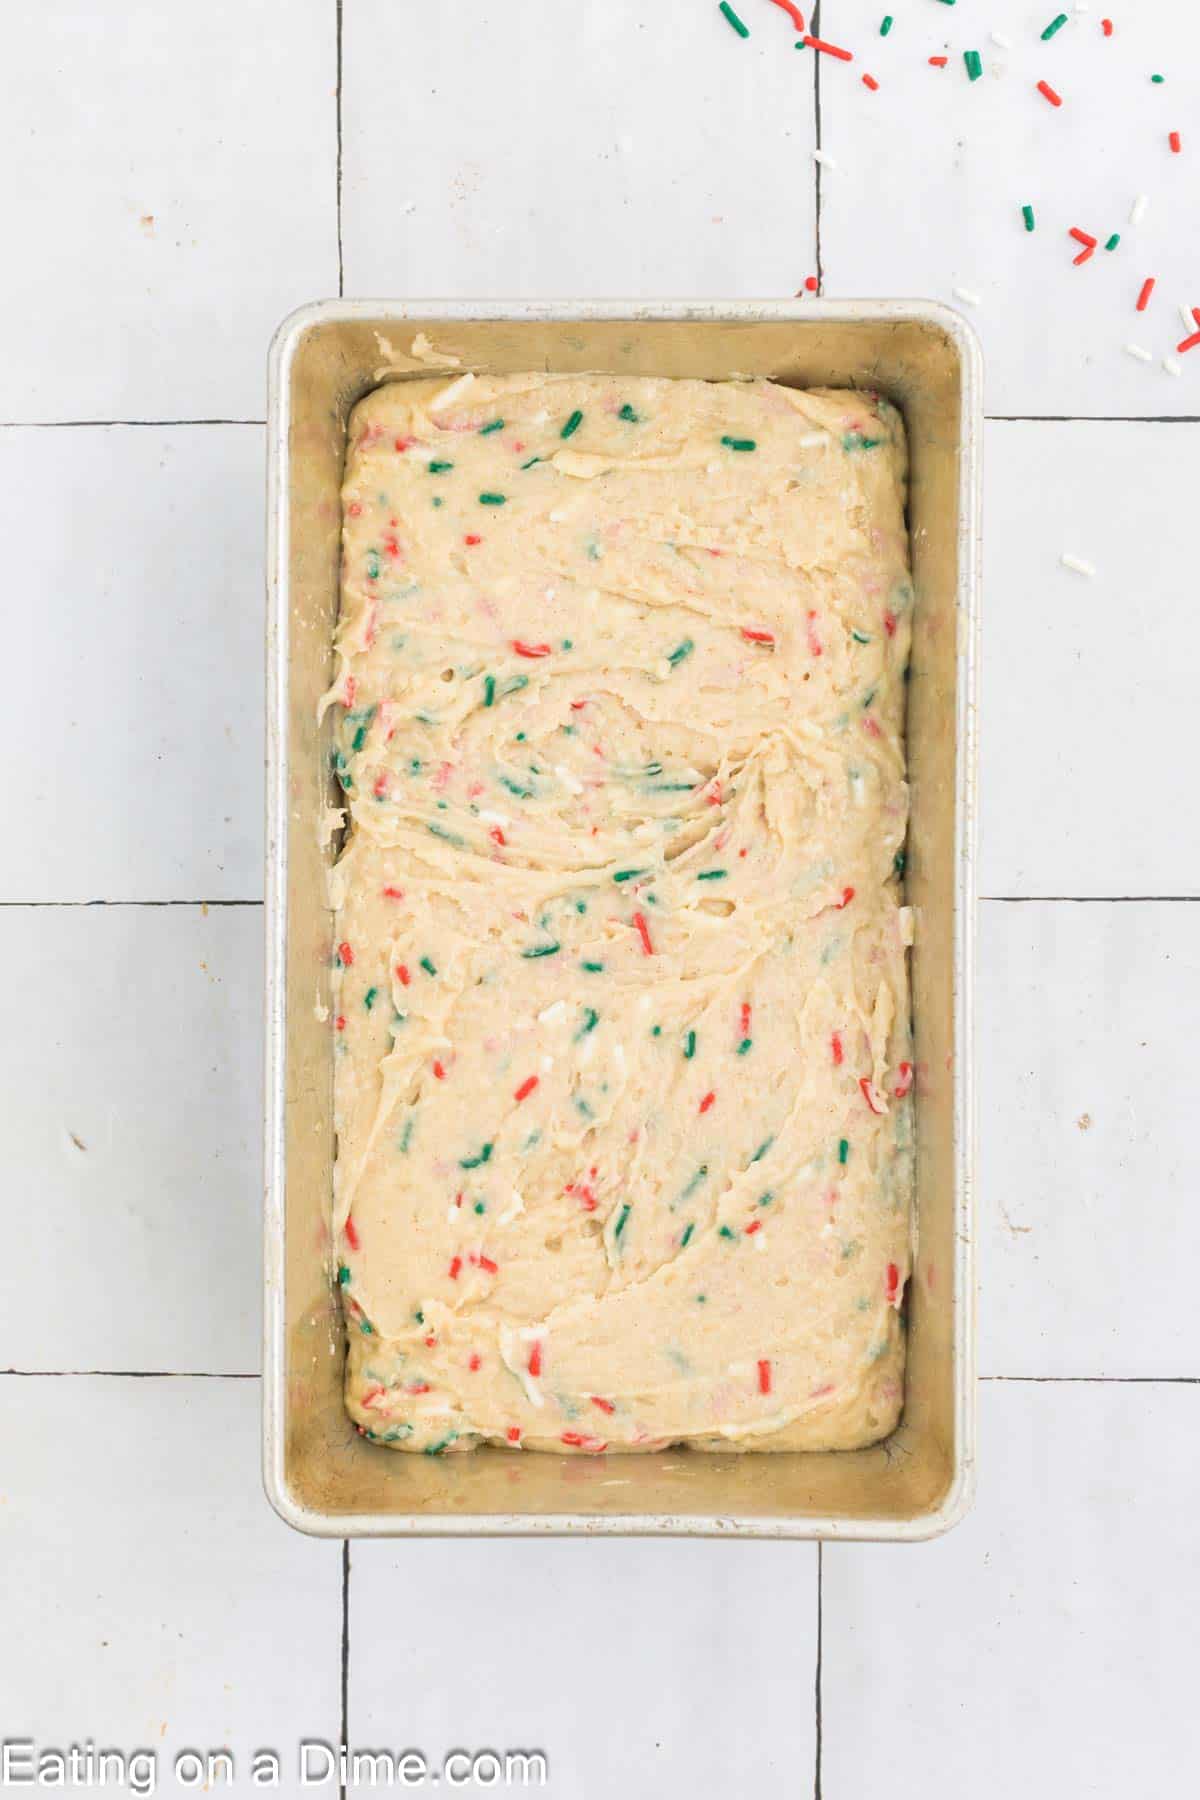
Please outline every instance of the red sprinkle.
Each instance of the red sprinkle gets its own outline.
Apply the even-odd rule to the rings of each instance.
[[[464,545],[471,547],[477,546],[483,541],[480,535],[467,533],[464,537]]]
[[[820,53],[828,54],[840,60],[849,61],[853,60],[853,56],[850,51],[834,45],[811,35],[806,35],[804,39],[805,44]]]
[[[907,1062],[900,1062],[898,1069],[898,1081],[893,1091],[896,1098],[904,1098],[912,1089],[914,1072],[912,1063]]]
[[[751,1007],[749,1002],[742,1002],[739,1015],[740,1035],[743,1039],[749,1036],[751,1024]]]
[[[888,1263],[886,1271],[886,1297],[889,1302],[893,1302],[896,1298],[899,1291],[900,1276],[898,1267],[893,1263]]]
[[[1040,80],[1037,84],[1037,89],[1049,103],[1056,107],[1062,106],[1062,98],[1046,81]]]
[[[362,515],[362,507],[360,502],[351,502],[347,509],[349,516],[356,518]]]
[[[534,1377],[540,1377],[542,1366],[542,1349],[541,1340],[534,1340],[530,1349],[527,1366],[529,1374]]]
[[[573,1431],[569,1431],[561,1433],[561,1441],[566,1445],[585,1449],[596,1452],[603,1451],[606,1447],[605,1442],[592,1436]]]
[[[883,1115],[885,1108],[879,1101],[879,1097],[870,1078],[864,1077],[859,1080],[860,1089],[869,1108],[875,1115]]]
[[[348,1215],[343,1228],[345,1237],[352,1250],[357,1251],[361,1248],[359,1237],[355,1226],[352,1217]]]
[[[897,622],[893,613],[889,610],[884,612],[883,621],[886,634],[890,637],[894,636],[896,629]]]
[[[1136,304],[1136,310],[1140,312],[1144,311],[1149,301],[1157,279],[1149,276],[1142,284]]]
[[[787,13],[798,33],[803,34],[805,29],[805,23],[802,13],[788,0],[772,0],[772,3],[778,6]]]
[[[382,890],[383,896],[390,899],[399,900],[404,900],[404,891],[393,886],[385,886]]]
[[[473,1372],[477,1371],[481,1366],[482,1359],[478,1352],[473,1352],[469,1358],[468,1367]]]
[[[654,950],[645,916],[640,912],[636,912],[633,916],[633,922],[641,940],[644,954],[649,955],[654,954]]]
[[[394,441],[394,448],[399,453],[403,453],[413,446],[415,439],[411,437],[397,437]]]
[[[506,1434],[508,1441],[515,1443],[520,1442],[521,1434],[520,1428],[514,1425],[508,1428]]]
[[[477,1266],[490,1274],[495,1274],[499,1272],[499,1265],[492,1259],[481,1254],[477,1258]]]
[[[354,957],[352,948],[348,942],[344,941],[337,946],[337,957],[343,967],[349,967],[353,965]]]
[[[1200,343],[1200,330],[1182,340],[1176,347],[1177,353],[1184,353],[1189,351]]]
[[[832,1059],[834,1066],[841,1066],[844,1059],[844,1052],[840,1034],[836,1031],[832,1034],[831,1044]]]
[[[1170,148],[1173,153],[1180,153],[1181,149],[1181,135],[1179,131],[1173,131],[1169,133],[1168,140]]]
[[[502,847],[506,846],[506,839],[503,831],[499,826],[494,826],[489,829],[488,835],[497,845]]]
[[[410,984],[410,974],[406,965],[402,964],[398,964],[394,970],[402,986],[407,986]]]
[[[775,642],[774,634],[766,630],[742,627],[741,634],[746,641],[753,643],[773,646]]]
[[[1104,37],[1111,37],[1113,33],[1113,23],[1111,19],[1105,18],[1100,21]]]
[[[535,659],[547,656],[552,653],[552,647],[547,643],[528,644],[521,640],[512,640],[512,647],[513,651],[520,656],[531,659]]]
[[[514,1091],[514,1100],[519,1104],[539,1086],[539,1076],[531,1075]]]
[[[373,796],[377,799],[385,798],[389,785],[390,778],[388,770],[382,770],[378,775],[373,786]]]
[[[386,1391],[382,1385],[377,1385],[368,1389],[361,1397],[361,1404],[365,1407],[371,1406],[375,1400],[384,1395]]]
[[[851,885],[843,889],[841,899],[835,903],[837,910],[843,910],[854,898],[856,890]]]
[[[823,648],[816,630],[815,623],[817,616],[816,611],[810,609],[807,613],[807,640],[810,653],[814,656],[820,656],[823,652]]]
[[[346,1024],[346,1020],[344,1015],[338,1015],[334,1022],[336,1031],[344,1031]]]
[[[877,91],[879,86],[877,80],[869,74],[864,73],[862,77],[862,83],[871,91]]]
[[[606,1399],[599,1396],[594,1395],[590,1397],[592,1404],[606,1414],[611,1415],[615,1410],[614,1403]]]
[[[450,1263],[448,1273],[450,1279],[457,1280],[462,1267],[462,1257],[459,1255],[455,1255]]]
[[[715,1091],[710,1090],[700,1101],[698,1110],[701,1115],[707,1112],[715,1102]]]
[[[753,1235],[762,1229],[762,1220],[755,1220],[745,1227],[745,1235],[749,1236]]]
[[[765,1395],[771,1393],[771,1365],[769,1360],[761,1359],[757,1362],[758,1388],[760,1393]]]
[[[434,1075],[439,1081],[445,1079],[446,1072],[444,1067],[440,1060],[435,1059],[432,1066]]]
[[[804,286],[807,291],[813,293],[817,292],[819,287],[819,278],[813,274],[805,278]]]
[[[928,59],[930,66],[941,67],[946,67],[948,60],[947,56],[932,56]]]

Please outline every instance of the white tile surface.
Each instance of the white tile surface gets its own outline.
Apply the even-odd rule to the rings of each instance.
[[[789,296],[814,268],[813,99],[811,76],[786,14],[757,0],[743,7],[753,35],[740,40],[713,5],[661,0],[650,6],[514,6],[502,0],[444,0],[415,14],[386,0],[355,0],[345,8],[344,243],[347,293],[501,297]]]
[[[325,0],[169,0],[41,0],[36,8],[8,7],[0,83],[0,114],[12,161],[0,200],[6,274],[0,288],[0,420],[263,417],[266,342],[277,320],[299,303],[337,290],[335,170],[335,11]]]
[[[1195,1526],[1195,1495],[1200,1476],[1200,1390],[1193,1386],[997,1383],[983,1387],[980,1497],[973,1515],[948,1537],[925,1546],[825,1547],[824,1558],[823,1662],[823,1793],[826,1800],[860,1800],[885,1770],[893,1800],[1011,1800],[1012,1795],[1072,1795],[1107,1800],[1172,1793],[1200,1750],[1194,1698],[1195,1612],[1200,1563]]]
[[[1061,424],[991,423],[985,437],[987,480],[981,672],[980,891],[985,895],[1175,895],[1200,893],[1200,812],[1196,789],[1193,671],[1200,648],[1195,566],[1186,523],[1194,514],[1200,426],[1086,422]],[[1098,573],[1090,579],[1061,566],[1063,551],[1093,563]]]
[[[983,904],[980,937],[980,1259],[984,1273],[980,1353],[985,1375],[1200,1376],[1200,1320],[1195,1301],[1195,1271],[1200,1265],[1200,1160],[1195,1137],[1194,1079],[1188,1056],[1180,1053],[1180,1020],[1200,1014],[1200,952],[1195,905],[1169,904]]]
[[[815,1758],[816,1552],[812,1545],[645,1541],[496,1541],[355,1544],[351,1558],[349,1721],[352,1742],[371,1744],[402,1724],[408,1739],[435,1756],[456,1746],[542,1749],[549,1761],[548,1800],[683,1800],[737,1793],[763,1800],[788,1800],[811,1789]]]
[[[336,1739],[339,1718],[340,1549],[286,1532],[269,1510],[258,1483],[258,1381],[211,1381],[0,1377],[0,1503],[6,1571],[0,1676],[5,1736],[64,1748],[72,1743],[155,1749],[159,1758],[158,1793],[178,1793],[171,1764],[178,1749],[230,1746],[244,1775],[250,1752],[263,1745],[293,1753],[302,1735]],[[214,1791],[252,1793],[247,1779]]]
[[[1101,35],[1102,5],[1076,15],[1047,43],[1039,35],[1059,8],[1042,0],[1017,0],[992,8],[932,4],[894,9],[895,25],[885,40],[877,32],[885,7],[865,7],[857,0],[823,0],[822,33],[856,52],[856,62],[822,66],[822,140],[840,165],[822,186],[821,238],[826,290],[831,296],[925,294],[961,307],[982,333],[987,361],[987,411],[1002,414],[1146,415],[1200,413],[1200,350],[1185,356],[1179,380],[1162,371],[1160,359],[1183,337],[1177,302],[1200,303],[1195,281],[1193,217],[1200,108],[1200,10],[1169,0],[1148,0],[1120,10],[1111,39]],[[1100,240],[1092,260],[1075,268],[1069,229],[1076,226]],[[1141,283],[1150,274],[1159,282],[1146,314],[1133,310]],[[971,83],[962,58],[969,48],[981,52],[984,76]],[[1155,353],[1150,366],[1133,360],[1122,348],[1131,339]],[[1151,200],[1142,224],[1129,224],[1131,205],[1141,192]],[[1064,98],[1056,110],[1035,89],[1043,78]],[[1027,234],[1020,211],[1026,202],[1035,208],[1036,230]],[[979,295],[978,308],[953,298],[959,285]],[[1172,155],[1167,134],[1180,127],[1184,153]],[[989,41],[993,27],[1013,41],[1009,52]],[[881,82],[875,94],[860,85],[864,67]],[[927,65],[932,54],[949,55],[944,70]],[[1102,247],[1114,231],[1122,240],[1111,254]]]
[[[0,1258],[0,1368],[246,1372],[259,1367],[260,1303],[262,913],[259,907],[106,907],[9,909],[3,914],[11,943],[5,1000],[18,1028],[0,1034],[0,1088],[6,1103],[6,1184],[19,1203],[19,1253]]]
[[[0,900],[239,899],[261,897],[263,825],[263,432],[252,425],[183,428],[88,427],[50,432],[29,428],[0,430],[0,526],[10,557],[8,732],[15,756],[6,802],[5,850],[0,857]]]

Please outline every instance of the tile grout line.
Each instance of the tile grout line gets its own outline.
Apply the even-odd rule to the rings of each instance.
[[[341,1594],[342,1604],[341,1627],[340,1698],[340,1742],[343,1753],[348,1753],[349,1742],[348,1733],[349,1716],[348,1705],[349,1679],[349,1598],[351,1563],[349,1539],[342,1539],[342,1575]],[[339,1781],[339,1800],[346,1800],[346,1786],[344,1780]]]
[[[155,428],[205,426],[244,426],[265,427],[266,420],[257,418],[189,417],[190,418],[17,420],[0,420],[0,430],[45,430],[64,429]]]
[[[343,209],[343,0],[336,0],[336,219],[338,262],[338,296],[344,296]]]
[[[262,1378],[259,1372],[222,1372],[218,1371],[110,1369],[39,1370],[10,1367],[0,1370],[0,1377],[66,1379],[81,1377],[132,1379],[176,1379],[257,1381]]]
[[[109,900],[93,899],[89,900],[41,900],[0,900],[0,907],[35,909],[82,909],[98,907],[194,908],[262,908],[266,902],[261,900],[245,899],[204,900],[198,899],[141,900],[137,899]]]
[[[998,1382],[1036,1384],[1156,1385],[1200,1385],[1200,1376],[1104,1376],[1070,1375],[1041,1376],[1025,1375],[983,1375],[978,1377],[979,1382]]]
[[[814,1800],[822,1800],[823,1752],[823,1541],[817,1540],[818,1571],[816,1655],[814,1696],[815,1702]]]
[[[814,158],[815,182],[815,256],[818,298],[824,298],[824,278],[821,229],[822,193],[822,164]],[[814,81],[814,122],[816,151],[820,151],[822,147],[821,81],[821,55],[813,52]],[[820,0],[815,0],[810,20],[812,36],[820,36]]]
[[[1093,904],[1110,905],[1164,903],[1175,904],[1192,904],[1200,900],[1200,895],[1179,895],[1148,894],[1144,895],[979,895],[977,900],[991,904]]]

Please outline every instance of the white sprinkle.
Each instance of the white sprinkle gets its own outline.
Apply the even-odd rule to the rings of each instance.
[[[993,31],[989,34],[992,43],[1001,49],[1008,50],[1012,48],[1012,40],[1001,33]]]
[[[1149,197],[1145,194],[1139,194],[1134,201],[1129,214],[1129,224],[1136,225],[1141,223],[1145,216],[1149,205]]]
[[[1142,362],[1149,363],[1153,360],[1152,353],[1139,345],[1132,343],[1127,343],[1124,347],[1126,352],[1131,356]]]
[[[1095,566],[1084,560],[1068,553],[1063,553],[1060,558],[1062,565],[1071,570],[1089,578],[1095,575],[1096,571]]]
[[[981,296],[971,290],[960,287],[956,287],[952,290],[954,297],[971,306],[978,306],[981,302]]]
[[[830,153],[817,149],[812,152],[813,160],[820,166],[835,169],[839,166]]]
[[[551,509],[547,516],[550,522],[560,523],[567,517],[567,513],[562,509]]]
[[[558,779],[568,792],[574,795],[578,795],[584,792],[583,784],[577,779],[562,765],[555,765],[555,773]]]
[[[1189,307],[1185,303],[1180,303],[1179,312],[1185,331],[1189,335],[1197,329],[1196,322]]]
[[[546,1024],[554,1022],[566,1012],[566,1001],[561,999],[547,1007],[537,1015],[539,1023]]]
[[[809,449],[828,445],[831,441],[829,435],[823,431],[806,434],[798,440],[796,448],[801,449]]]
[[[503,828],[511,823],[509,816],[497,811],[481,809],[478,816],[483,823],[498,825]]]
[[[1173,356],[1167,355],[1162,358],[1162,367],[1170,376],[1179,377],[1182,373],[1182,364]]]
[[[522,1196],[519,1191],[514,1188],[511,1192],[511,1196],[509,1204],[498,1218],[497,1222],[499,1226],[506,1226],[525,1211],[525,1204]]]

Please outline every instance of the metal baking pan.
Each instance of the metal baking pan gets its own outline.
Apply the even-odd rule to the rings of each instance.
[[[268,439],[269,498],[268,741],[264,1462],[267,1496],[289,1524],[316,1535],[591,1533],[916,1540],[952,1526],[970,1505],[974,1451],[972,1007],[974,908],[975,671],[982,410],[980,349],[972,330],[954,313],[926,301],[806,302],[406,303],[327,301],[296,311],[279,327],[270,352]],[[485,1449],[454,1459],[388,1454],[358,1438],[342,1406],[343,1332],[331,1267],[332,1057],[326,1011],[331,935],[321,814],[334,798],[317,706],[332,673],[331,640],[339,602],[340,497],[348,413],[378,382],[432,372],[410,349],[420,336],[465,368],[498,373],[531,369],[710,378],[761,376],[792,384],[878,388],[903,410],[911,454],[910,525],[916,597],[907,726],[912,805],[906,884],[918,920],[912,966],[916,1058],[918,1246],[908,1300],[909,1353],[904,1418],[888,1440],[865,1451],[730,1455],[677,1450],[611,1460]]]

